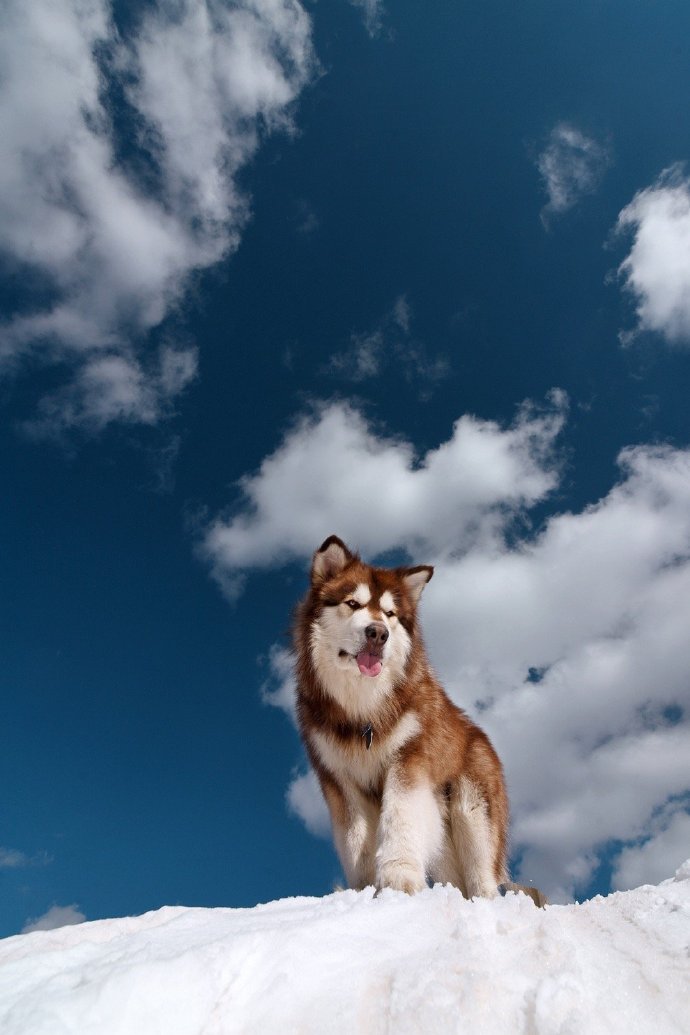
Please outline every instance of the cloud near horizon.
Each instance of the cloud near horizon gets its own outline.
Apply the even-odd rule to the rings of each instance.
[[[46,913],[37,918],[29,919],[21,930],[20,934],[26,934],[38,931],[46,931],[82,923],[87,919],[76,903],[66,906],[54,905],[48,909]]]
[[[247,0],[230,6],[218,0],[147,5],[132,38],[120,37],[107,0],[38,0],[31,4],[10,0],[0,20],[0,54],[4,78],[0,112],[4,157],[0,173],[0,258],[26,293],[0,327],[0,368],[20,375],[28,363],[67,368],[66,383],[42,401],[33,429],[38,434],[72,425],[97,430],[113,420],[155,423],[196,375],[196,348],[183,343],[153,344],[148,336],[180,302],[193,276],[236,250],[249,213],[249,198],[237,183],[238,174],[256,152],[263,135],[276,129],[290,131],[292,105],[314,70],[310,19],[297,0]],[[118,127],[123,116],[137,127],[136,143]]]
[[[565,400],[558,392],[545,410],[524,407],[508,428],[466,416],[456,422],[450,439],[420,459],[410,444],[377,431],[354,408],[333,402],[295,424],[271,456],[240,484],[241,503],[231,519],[218,519],[208,529],[207,554],[217,580],[233,586],[252,569],[306,561],[327,533],[336,532],[371,560],[391,549],[404,549],[412,561],[436,564],[436,575],[423,595],[422,616],[430,657],[451,696],[488,730],[505,764],[513,810],[513,846],[520,877],[540,884],[555,899],[566,899],[588,885],[602,859],[614,851],[616,885],[673,870],[679,833],[686,821],[690,782],[686,761],[690,754],[690,638],[690,451],[640,445],[620,453],[620,479],[601,500],[577,513],[554,513],[536,533],[529,529],[529,512],[559,485],[557,437],[565,418]],[[314,833],[325,830],[325,815],[313,779],[301,773],[288,790],[289,805]],[[288,653],[275,648],[270,659],[276,689],[263,695],[291,715],[293,694]]]
[[[620,334],[625,345],[640,331],[659,332],[671,345],[690,346],[690,178],[685,173],[682,165],[678,164],[665,170],[652,186],[638,192],[633,199],[620,213],[617,224],[618,234],[633,234],[632,249],[617,270],[626,291],[636,302],[637,329]]]

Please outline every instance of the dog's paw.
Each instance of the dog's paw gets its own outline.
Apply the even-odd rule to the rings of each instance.
[[[389,864],[381,868],[378,875],[376,885],[378,891],[389,888],[413,895],[427,887],[425,875],[413,866],[398,864]]]

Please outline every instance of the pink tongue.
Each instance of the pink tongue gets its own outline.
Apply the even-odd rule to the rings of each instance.
[[[369,653],[364,650],[357,655],[356,660],[361,674],[373,677],[378,676],[382,668],[382,663],[380,657]]]

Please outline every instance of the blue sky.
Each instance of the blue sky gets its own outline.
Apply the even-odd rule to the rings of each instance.
[[[452,696],[487,728],[505,761],[512,801],[514,870],[563,899],[663,879],[689,854],[690,460],[687,409],[690,357],[690,133],[684,105],[690,86],[685,50],[690,16],[686,3],[584,2],[571,10],[547,2],[422,5],[410,2],[125,3],[12,0],[1,16],[0,304],[1,496],[0,676],[3,705],[0,936],[46,916],[95,918],[141,912],[168,903],[244,906],[286,895],[327,893],[340,874],[293,723],[286,629],[313,549],[333,531],[372,558],[437,565],[422,608],[428,648]]]

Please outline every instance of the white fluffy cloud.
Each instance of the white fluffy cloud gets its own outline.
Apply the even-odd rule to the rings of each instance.
[[[419,458],[408,442],[377,436],[357,410],[342,402],[322,407],[298,422],[275,452],[264,460],[258,472],[245,477],[239,486],[244,506],[234,517],[216,519],[206,532],[202,550],[211,562],[214,575],[232,597],[246,568],[266,567],[309,555],[329,533],[335,531],[369,554],[403,545],[412,553],[424,552],[440,556],[484,542],[491,543],[514,514],[544,498],[558,481],[550,447],[562,424],[565,399],[556,392],[550,407],[542,413],[523,408],[511,428],[465,416],[456,421],[450,440]]]
[[[17,272],[22,282],[39,286],[0,327],[0,362],[17,369],[27,359],[66,364],[75,374],[69,385],[46,401],[38,425],[77,423],[97,427],[112,420],[155,421],[196,373],[196,350],[180,347],[150,356],[145,348],[147,336],[179,300],[192,273],[217,262],[235,248],[248,213],[248,199],[237,186],[237,174],[256,151],[263,131],[290,127],[290,107],[312,71],[310,21],[297,0],[244,0],[236,5],[217,0],[148,5],[134,36],[126,41],[117,34],[107,0],[7,0],[0,21],[0,62],[3,68],[0,120],[4,159],[0,167],[0,246],[6,265]],[[121,113],[114,115],[108,92],[119,91],[126,105],[127,134],[122,136]]]
[[[629,846],[622,851],[618,859],[613,878],[614,887],[623,890],[656,881],[661,868],[670,858],[680,858],[690,844],[690,815],[686,808],[679,807],[677,803],[671,803],[670,807],[664,809],[653,823],[651,836],[639,844]]]
[[[296,713],[296,702],[294,693],[293,662],[291,651],[274,643],[269,651],[267,660],[269,673],[268,677],[261,686],[261,696],[264,703],[280,708],[289,716],[295,725],[297,724]]]
[[[45,931],[67,926],[79,924],[86,920],[86,916],[81,912],[76,903],[66,906],[53,906],[44,914],[37,918],[28,920],[20,933],[25,934],[37,931]]]
[[[559,123],[552,129],[547,145],[537,158],[537,166],[542,177],[548,200],[540,215],[546,227],[551,217],[560,215],[572,208],[583,196],[595,190],[610,160],[607,149],[592,138],[588,137],[575,127],[566,123]]]
[[[409,444],[377,432],[358,412],[341,404],[329,405],[297,424],[255,473],[241,482],[242,506],[230,520],[219,519],[210,528],[205,546],[217,579],[231,582],[252,567],[265,567],[307,557],[333,531],[371,558],[391,548],[404,548],[414,563],[434,562],[437,571],[421,603],[425,633],[432,661],[454,699],[476,717],[492,736],[505,763],[513,809],[513,845],[522,875],[561,899],[585,886],[613,845],[620,851],[616,881],[656,879],[657,871],[671,872],[688,852],[676,856],[684,797],[690,790],[690,684],[690,451],[638,446],[620,454],[620,479],[602,500],[578,513],[554,513],[538,534],[529,534],[528,512],[558,485],[555,439],[564,419],[564,399],[556,393],[546,411],[523,408],[512,426],[504,427],[465,416],[456,422],[450,439],[420,459]],[[324,813],[313,782],[301,777],[290,791],[290,805],[312,829],[323,829]],[[289,659],[278,651],[272,656],[277,704],[291,713]]]
[[[286,795],[288,807],[304,824],[309,832],[318,837],[327,837],[330,833],[330,818],[315,775],[311,769],[304,773],[299,773],[294,776],[289,785]]]
[[[655,184],[637,193],[631,202],[620,213],[617,226],[619,231],[633,232],[632,249],[618,269],[626,289],[635,299],[638,330],[661,333],[671,344],[690,345],[690,180],[679,166],[673,166],[663,172]],[[632,335],[622,335],[624,341]]]

